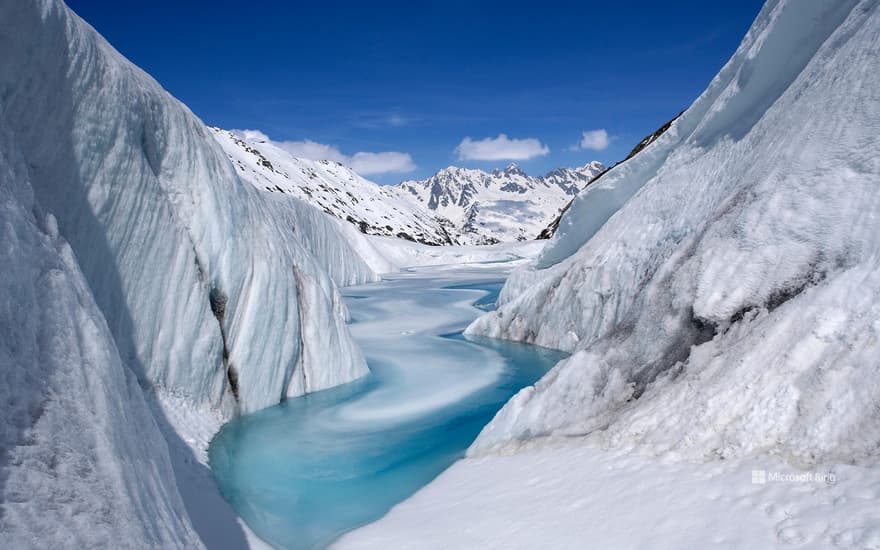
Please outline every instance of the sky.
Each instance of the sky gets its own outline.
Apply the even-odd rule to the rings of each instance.
[[[675,1],[457,1],[280,1],[172,1],[66,0],[69,5],[130,60],[148,72],[206,123],[278,141],[297,156],[338,159],[380,184],[424,178],[449,165],[489,169],[516,162],[529,174],[539,175],[560,166],[578,166],[595,159],[610,164],[623,158],[638,141],[690,105],[733,53],[763,3],[757,0]]]

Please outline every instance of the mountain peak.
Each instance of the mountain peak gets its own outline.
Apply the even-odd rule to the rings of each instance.
[[[492,174],[496,176],[511,176],[516,175],[527,176],[525,172],[515,163],[511,162],[503,169],[497,169],[493,170]]]
[[[582,166],[575,169],[582,172],[600,172],[606,169],[605,165],[601,162],[594,160],[588,162]]]

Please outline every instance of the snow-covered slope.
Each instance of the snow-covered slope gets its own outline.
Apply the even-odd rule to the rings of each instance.
[[[190,524],[175,483],[167,447],[131,370],[121,362],[113,338],[67,243],[59,236],[57,221],[35,203],[22,153],[16,148],[5,120],[0,117],[0,333],[0,548],[201,548],[201,542]]]
[[[248,412],[277,402],[281,398],[351,380],[365,373],[367,368],[344,323],[345,310],[334,285],[374,280],[374,271],[357,252],[372,250],[359,232],[290,197],[260,192],[241,180],[207,127],[148,76],[133,66],[58,0],[0,0],[0,52],[0,109],[23,155],[38,203],[57,218],[60,232],[68,241],[106,319],[124,362],[147,384],[183,393],[196,404]]]
[[[577,192],[604,170],[604,166],[595,160],[579,168],[559,168],[542,177],[529,176],[514,164],[488,173],[481,170],[449,167],[423,181],[405,181],[391,188],[398,196],[423,207],[450,222],[463,244],[486,244],[505,241],[532,240],[546,227]]]
[[[364,178],[338,162],[326,160],[315,161],[295,157],[277,144],[259,137],[245,137],[226,130],[210,128],[243,179],[263,191],[290,195],[313,205],[330,215],[349,222],[367,235],[392,236],[428,245],[481,244],[533,239],[588,182],[605,169],[601,163],[594,161],[578,168],[559,168],[542,177],[530,177],[515,165],[489,173],[479,170],[450,167],[423,181],[406,181],[396,186],[380,186]]]
[[[501,295],[502,307],[471,325],[470,333],[528,341],[575,352],[535,385],[517,394],[482,433],[471,452],[477,453],[538,437],[584,436],[607,445],[638,445],[643,451],[695,458],[726,458],[762,452],[778,453],[797,465],[828,461],[876,463],[880,454],[880,271],[880,10],[874,0],[771,0],[766,4],[736,53],[695,103],[662,136],[629,161],[617,166],[578,196],[535,267],[514,273]]]
[[[376,522],[344,535],[332,550],[384,550],[388,548],[430,550],[462,549],[529,550],[537,548],[634,550],[655,549],[684,550],[697,549],[730,550],[796,548],[800,550],[862,550],[880,547],[880,526],[877,519],[877,501],[880,497],[880,469],[847,465],[821,468],[807,474],[815,477],[805,480],[805,473],[773,457],[757,457],[742,461],[713,461],[705,463],[661,461],[631,453],[599,450],[592,446],[571,444],[533,449],[506,456],[495,455],[459,460],[437,479]],[[764,472],[767,483],[752,483],[753,472]]]
[[[398,197],[387,187],[383,187],[363,178],[349,168],[335,161],[323,160],[318,161],[296,158],[273,142],[259,139],[243,139],[232,132],[211,127],[215,137],[226,152],[242,179],[265,191],[290,195],[316,206],[326,213],[353,224],[363,233],[371,235],[391,236],[425,244],[438,245],[454,244],[455,240],[430,212]]]
[[[628,154],[624,159],[614,164],[611,168],[618,166],[618,165],[631,159],[666,132],[681,113],[677,116],[663,124],[656,130],[642,139]],[[574,202],[577,197],[573,197],[560,212],[539,234],[537,238],[540,240],[549,239],[554,235],[562,219]],[[605,168],[594,177],[589,183],[589,185],[595,185],[604,174],[608,172],[610,168]]]

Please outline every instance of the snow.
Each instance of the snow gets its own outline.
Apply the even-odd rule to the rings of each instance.
[[[388,263],[368,264],[357,250],[372,254],[361,233],[292,198],[268,195],[241,181],[209,129],[148,76],[130,64],[59,1],[15,2],[0,2],[1,38],[5,61],[0,68],[0,94],[4,116],[23,152],[38,204],[58,218],[59,231],[71,245],[124,361],[144,383],[182,393],[199,406],[221,409],[227,417],[235,411],[248,412],[276,403],[283,397],[351,381],[368,371],[344,323],[345,311],[334,284],[355,284],[377,279],[373,267],[384,269]]]
[[[581,436],[604,447],[638,446],[643,452],[699,461],[774,453],[797,465],[846,462],[872,464],[879,458],[880,426],[875,405],[880,395],[877,363],[880,352],[880,198],[878,176],[880,14],[874,2],[768,2],[734,56],[695,103],[663,136],[580,194],[535,266],[514,272],[501,294],[499,309],[477,320],[467,332],[536,343],[576,353],[534,386],[517,394],[485,429],[469,452],[477,454],[518,447],[525,439]]]
[[[581,444],[532,449],[514,455],[464,459],[456,463],[420,492],[394,508],[381,520],[344,536],[333,549],[421,549],[469,548],[494,549],[569,548],[605,548],[619,550],[651,548],[679,549],[690,548],[742,549],[784,548],[815,549],[880,547],[880,521],[876,504],[880,494],[880,470],[844,465],[809,472],[811,480],[791,479],[806,474],[769,457],[738,462],[719,461],[702,464],[655,461],[631,453],[605,452]],[[753,471],[764,471],[766,483],[752,483]]]
[[[427,209],[446,221],[460,243],[474,245],[535,239],[542,230],[555,218],[574,195],[604,170],[604,166],[595,160],[577,168],[560,168],[540,177],[529,176],[515,164],[488,173],[481,170],[452,167],[445,168],[424,181],[406,181],[386,189],[417,207]]]
[[[208,463],[208,445],[225,421],[219,412],[197,407],[180,395],[161,390],[148,394],[148,402],[155,416],[165,420],[161,427],[167,441],[176,485],[186,508],[186,512],[202,543],[209,549],[226,550],[261,550],[272,548],[259,538],[235,512],[219,491]]]
[[[511,242],[489,245],[463,245],[431,246],[385,237],[370,237],[369,242],[378,255],[390,264],[391,268],[383,273],[388,273],[411,267],[509,262],[518,262],[525,259],[533,260],[540,252],[545,243],[538,241]]]
[[[501,293],[499,309],[475,321],[467,332],[542,344],[574,352],[539,381],[510,400],[469,449],[469,455],[380,521],[342,538],[339,548],[645,548],[880,548],[880,470],[876,469],[880,447],[880,370],[880,162],[877,155],[880,124],[880,9],[875,1],[770,1],[765,5],[737,52],[696,102],[661,137],[579,195],[537,263],[514,272]]]
[[[280,145],[259,136],[251,135],[243,138],[229,131],[211,127],[213,135],[221,145],[243,180],[247,181],[262,191],[291,195],[318,208],[330,215],[349,222],[360,228],[366,234],[406,238],[426,244],[443,245],[455,242],[438,220],[427,210],[398,197],[387,187],[380,186],[362,177],[349,168],[335,161],[325,160],[316,161],[294,157]]]
[[[880,9],[872,0],[770,0],[739,48],[702,96],[660,138],[579,195],[535,265],[516,271],[500,296],[500,308],[475,322],[468,332],[525,341],[575,352],[536,384],[517,394],[481,433],[468,458],[381,521],[340,541],[354,547],[581,546],[585,540],[600,547],[684,546],[759,547],[794,544],[804,547],[880,547],[877,515],[880,381],[880,161],[877,154],[880,131]],[[437,249],[368,236],[284,193],[268,193],[241,179],[212,131],[56,0],[0,1],[0,266],[0,467],[0,547],[236,547],[254,540],[218,495],[204,463],[205,444],[223,420],[303,393],[350,381],[366,373],[366,364],[345,323],[347,312],[335,285],[361,284],[402,266],[528,258],[540,245]],[[471,229],[479,241],[536,235],[566,201],[562,185],[544,182],[560,202],[517,211],[501,193],[475,201],[412,186],[415,202],[436,200],[440,213]],[[752,484],[743,480],[755,469],[834,472],[833,484]],[[535,224],[510,234],[513,217]],[[513,166],[501,179],[526,182]]]
[[[578,168],[559,168],[542,177],[530,177],[515,165],[489,173],[479,170],[450,167],[423,181],[407,181],[395,186],[380,186],[362,177],[348,167],[331,160],[311,160],[294,157],[282,144],[271,141],[263,133],[248,131],[239,134],[218,128],[210,129],[243,179],[262,191],[296,197],[339,219],[351,223],[363,233],[373,236],[397,237],[416,243],[438,245],[463,244],[467,246],[535,239],[540,231],[555,218],[571,197],[605,169],[601,163],[592,161]]]

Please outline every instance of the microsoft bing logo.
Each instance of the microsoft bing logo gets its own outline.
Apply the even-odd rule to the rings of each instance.
[[[766,484],[767,478],[766,470],[752,470],[752,484]]]

